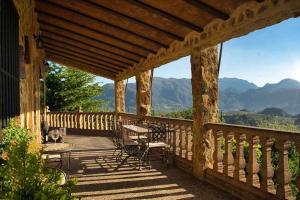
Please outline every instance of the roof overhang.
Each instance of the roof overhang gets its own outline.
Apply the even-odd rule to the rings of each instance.
[[[152,0],[75,0],[36,0],[36,9],[45,47],[46,59],[96,74],[110,79],[121,80],[135,75],[140,72],[148,70],[190,54],[193,48],[197,47],[204,48],[215,45],[221,42],[244,35],[250,32],[279,22],[289,18],[299,16],[300,12],[300,0],[276,0],[230,0],[226,1],[212,0],[166,0],[162,1]]]

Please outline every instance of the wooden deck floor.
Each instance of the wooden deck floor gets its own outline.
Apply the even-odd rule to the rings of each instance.
[[[105,199],[109,200],[134,199],[202,199],[206,200],[227,199],[236,199],[228,194],[219,190],[213,186],[198,180],[186,173],[174,167],[164,168],[157,162],[151,170],[147,169],[140,171],[134,168],[134,160],[129,160],[129,162],[120,166],[120,162],[116,162],[115,158],[113,154],[114,150],[111,142],[108,138],[104,137],[78,136],[67,136],[66,142],[72,143],[74,147],[71,158],[71,177],[77,179],[77,184],[76,189],[72,194],[83,199]]]

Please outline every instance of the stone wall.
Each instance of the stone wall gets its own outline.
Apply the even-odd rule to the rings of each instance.
[[[33,35],[40,35],[39,27],[37,21],[37,15],[34,10],[35,6],[35,0],[14,0],[15,6],[19,14],[19,45],[25,49],[25,44],[24,37],[27,36],[29,40],[29,44],[30,60],[29,64],[25,64],[25,74],[24,78],[20,80],[20,117],[21,125],[26,128],[30,129],[37,134],[39,140],[40,138],[40,75],[42,72],[43,66],[42,64],[44,52],[36,48],[36,43]]]

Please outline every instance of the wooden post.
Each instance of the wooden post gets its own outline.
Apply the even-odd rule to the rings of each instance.
[[[196,177],[203,178],[204,170],[209,167],[212,168],[213,162],[213,154],[214,148],[213,139],[211,133],[207,132],[204,126],[206,122],[218,122],[218,55],[217,46],[205,49],[201,49],[200,47],[195,47],[192,49],[191,58],[192,83],[193,105],[193,172]]]
[[[137,105],[136,109],[137,111],[137,115],[141,116],[150,115],[151,113],[151,77],[151,71],[146,71],[141,73],[136,76],[136,91],[137,89],[136,96],[136,101]]]

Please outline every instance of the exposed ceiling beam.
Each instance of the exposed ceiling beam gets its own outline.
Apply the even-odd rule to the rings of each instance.
[[[87,1],[91,4],[93,4],[98,9],[102,9],[128,21],[134,22],[135,23],[141,26],[152,29],[158,32],[160,32],[160,34],[165,35],[175,40],[182,40],[185,38],[180,35],[171,32],[161,28],[153,25],[142,20],[134,17],[132,17],[127,14],[125,14],[115,9],[114,10],[112,9],[99,4],[98,2],[96,3],[92,0],[85,0]]]
[[[145,57],[145,54],[122,48],[119,47],[102,41],[96,40],[98,39],[93,38],[70,31],[60,28],[55,27],[42,22],[40,22],[41,26],[40,27],[41,31],[45,32],[54,33],[60,35],[67,36],[70,38],[72,38],[78,41],[84,41],[84,43],[88,43],[93,44],[100,47],[112,50],[113,51],[117,51],[121,52],[121,51],[125,52],[129,54],[135,55],[141,57]]]
[[[111,63],[98,59],[93,58],[88,56],[64,49],[59,48],[55,47],[53,47],[50,45],[45,44],[45,46],[46,50],[58,52],[56,53],[64,53],[73,56],[89,61],[94,62],[96,64],[100,64],[98,65],[104,66],[104,68],[117,70],[118,71],[122,71],[127,68],[127,67],[115,65]]]
[[[86,27],[89,25],[81,25],[80,23],[69,20],[47,13],[39,13],[38,17],[38,21],[41,22],[51,24],[61,28],[64,28],[65,30],[69,30],[74,32],[76,30],[81,33],[89,33],[89,34],[93,33],[93,37],[104,42],[109,43],[124,49],[131,49],[132,51],[139,52],[147,53],[151,52],[152,53],[156,51],[151,48],[146,47],[142,46],[139,44],[134,44],[125,40],[123,40],[120,36],[116,37],[113,35],[106,33],[103,32],[106,31],[102,28],[100,32],[98,29],[94,28]],[[125,34],[124,37],[126,36]]]
[[[94,59],[105,62],[109,63],[113,65],[122,67],[123,68],[127,68],[131,67],[131,65],[115,60],[108,58],[110,59],[105,58],[101,55],[92,52],[88,52],[79,48],[73,48],[73,47],[61,44],[62,45],[58,45],[54,43],[50,43],[46,41],[43,42],[43,43],[45,47],[48,47],[56,49],[60,49],[64,51],[73,52],[79,54],[84,55],[93,59]]]
[[[185,27],[189,28],[198,32],[202,32],[203,30],[203,28],[196,25],[192,23],[178,17],[174,15],[168,13],[164,11],[150,5],[142,1],[138,0],[126,0],[129,2],[143,9],[156,14],[157,15],[161,16]]]
[[[80,46],[78,45],[81,44],[92,47],[98,49],[102,51],[105,51],[115,55],[121,56],[125,58],[129,58],[134,60],[137,61],[142,57],[140,56],[135,55],[125,52],[113,51],[108,49],[104,49],[102,46],[89,43],[74,39],[64,35],[57,34],[57,33],[48,32],[43,31],[45,32],[42,32],[42,37],[47,37],[45,38],[56,40],[63,41],[67,41],[67,42],[72,44],[73,43],[75,44],[76,42],[76,46]],[[143,56],[142,58],[144,58]]]
[[[86,65],[87,66],[91,66],[95,68],[96,69],[100,69],[104,71],[106,71],[110,73],[114,73],[117,74],[118,72],[118,71],[111,69],[110,70],[102,67],[99,65],[87,60],[83,60],[80,58],[70,55],[68,55],[64,53],[59,53],[54,51],[48,50],[46,48],[45,52],[48,54],[56,55],[62,57],[66,59],[70,59],[71,61],[73,60],[77,62],[79,62]]]
[[[56,3],[51,2],[47,1],[47,2],[39,0],[38,1],[37,8],[36,10],[41,13],[44,13],[53,14],[54,10],[56,12],[60,12],[60,13],[59,17],[64,19],[67,20],[73,20],[74,24],[76,22],[81,25],[90,28],[92,24],[95,25],[103,27],[101,29],[97,29],[98,31],[103,30],[104,27],[108,28],[113,29],[117,32],[122,32],[144,41],[147,42],[155,44],[161,47],[165,47],[169,46],[161,42],[149,38],[144,35],[139,34],[134,31],[131,31],[127,29],[119,27],[111,23],[106,22],[86,15],[73,10],[65,7]],[[133,43],[132,41],[124,40],[124,38],[119,37],[115,34],[116,35],[109,34],[102,32],[102,34],[106,34],[111,37],[117,39],[122,40],[122,41],[132,45],[138,46],[142,48],[144,46],[142,46],[137,43]],[[79,23],[83,21],[88,22],[90,23]],[[76,19],[80,19],[80,21],[76,21]]]
[[[100,54],[99,52],[90,51],[89,49],[85,49],[69,44],[56,41],[52,40],[50,41],[45,38],[43,38],[43,43],[46,45],[50,45],[50,46],[68,50],[71,51],[73,51],[87,56],[92,57],[96,59],[100,58],[109,62],[128,66],[132,66],[133,62],[130,62],[125,60],[119,59],[112,57],[108,56],[104,54]]]
[[[206,12],[216,17],[220,18],[224,20],[227,20],[229,17],[229,15],[205,3],[200,0],[186,0],[184,1]]]
[[[46,59],[68,67],[74,68],[91,73],[95,75],[101,76],[109,79],[114,80],[115,78],[115,74],[111,73],[108,72],[103,70],[92,67],[86,66],[86,65],[75,61],[71,61],[62,57],[55,55],[50,54],[46,54]]]

